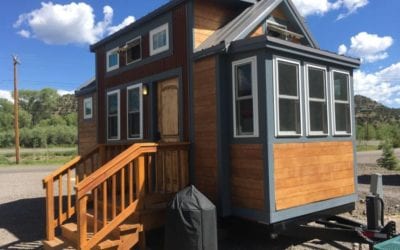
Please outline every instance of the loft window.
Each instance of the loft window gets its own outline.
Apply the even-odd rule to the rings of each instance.
[[[119,90],[115,90],[107,93],[107,138],[110,140],[119,140],[120,138],[120,92]]]
[[[143,118],[142,105],[143,107],[142,100],[142,84],[136,84],[138,85],[131,86],[127,88],[127,105],[128,127],[128,139],[142,139],[143,132]]]
[[[150,55],[154,55],[165,51],[169,49],[169,28],[168,23],[165,24],[155,29],[151,30],[149,35],[150,37]]]
[[[307,109],[307,131],[308,135],[328,135],[328,126],[327,103],[327,73],[326,68],[306,64],[306,87]]]
[[[233,92],[233,104],[234,110],[233,114],[234,130],[234,137],[258,137],[259,132],[258,129],[258,102],[257,93],[258,95],[257,86],[257,66],[256,57],[249,58],[233,62],[232,66]]]
[[[141,38],[139,37],[130,41],[125,45],[127,45],[126,54],[126,64],[128,64],[141,60],[142,56],[141,47]]]
[[[333,119],[334,135],[351,135],[351,116],[350,93],[350,84],[349,79],[350,81],[349,73],[335,70],[332,70],[331,74],[333,85],[332,84],[333,102]]]
[[[87,97],[89,98],[85,98],[83,104],[84,119],[91,119],[93,115],[93,110],[92,97]]]
[[[290,40],[288,41],[295,39],[300,39],[304,38],[304,36],[295,32],[291,31],[289,31],[286,25],[283,25],[273,21],[269,20],[266,21],[267,30],[267,34],[271,36],[280,38],[284,40]]]
[[[114,70],[119,68],[119,48],[116,48],[107,52],[107,71],[109,71]]]
[[[276,95],[275,106],[275,118],[276,136],[301,136],[302,127],[301,122],[300,90],[299,85],[300,74],[299,76],[300,62],[280,58],[275,58],[274,63],[274,70],[275,74],[274,81]]]

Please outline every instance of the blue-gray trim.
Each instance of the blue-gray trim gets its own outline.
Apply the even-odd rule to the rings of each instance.
[[[217,133],[217,168],[218,178],[217,182],[218,186],[218,207],[220,216],[225,217],[231,215],[231,191],[230,178],[231,174],[230,170],[229,151],[229,142],[230,132],[229,128],[231,124],[229,117],[229,112],[226,112],[230,102],[228,97],[231,92],[226,90],[228,84],[225,80],[229,79],[225,76],[229,75],[230,70],[227,70],[227,59],[223,55],[219,56],[216,56],[216,103],[217,115],[216,119]]]
[[[346,56],[338,55],[335,53],[329,52],[290,42],[277,38],[269,36],[258,36],[260,37],[249,38],[241,40],[242,41],[233,42],[230,48],[229,53],[239,53],[249,51],[253,51],[257,49],[264,48],[288,53],[289,54],[312,59],[340,65],[345,66],[343,67],[358,68],[361,63],[359,59],[352,58]]]
[[[293,218],[305,215],[314,213],[328,209],[345,205],[350,203],[354,203],[357,199],[357,194],[352,194],[352,195],[336,198],[325,201],[318,202],[312,203],[302,206],[279,211],[277,212],[271,213],[271,218],[270,222],[271,224],[279,222]]]
[[[178,95],[179,103],[179,136],[181,141],[183,138],[183,127],[184,123],[183,116],[184,115],[183,108],[183,84],[182,69],[183,68],[179,67],[150,76],[116,86],[117,87],[105,88],[104,98],[107,98],[107,93],[114,90],[122,90],[132,85],[138,84],[140,83],[149,85],[150,101],[150,111],[157,113],[157,105],[152,102],[157,102],[157,85],[156,87],[158,81],[165,80],[170,78],[177,77],[179,82],[179,91]],[[149,138],[145,138],[142,140],[137,140],[135,141],[153,141],[156,136],[156,130],[158,129],[157,122],[158,122],[157,117],[153,113],[150,117],[150,126],[152,127],[152,131],[150,131]],[[119,144],[122,142],[134,142],[135,140],[129,140],[121,137],[120,140],[108,140],[108,138],[105,139],[105,142],[109,144]],[[104,109],[107,113],[107,102],[104,102]],[[121,95],[120,99],[126,98]],[[107,123],[107,115],[106,118],[105,123]],[[121,117],[124,114],[120,113]]]
[[[97,91],[97,87],[95,86],[91,86],[93,87],[90,87],[80,90],[75,91],[75,96],[78,97],[89,94],[92,94],[96,92]]]
[[[193,1],[189,1],[186,6],[187,26],[187,35],[188,35],[187,39],[188,43],[187,50],[188,61],[187,59],[188,67],[187,65],[188,71],[188,77],[187,75],[188,81],[187,85],[188,87],[188,102],[189,110],[188,108],[189,122],[189,128],[188,126],[189,134],[189,141],[192,142],[189,153],[189,183],[196,185],[195,172],[195,150],[196,146],[194,142],[195,136],[194,101],[194,97],[193,90],[194,86],[193,71],[194,66],[193,53],[193,48],[194,40],[193,36],[192,27],[194,27],[194,12]]]
[[[256,221],[263,224],[269,224],[268,221],[268,214],[263,211],[251,209],[241,208],[237,208],[233,207],[232,210],[232,215],[246,219],[248,219]]]

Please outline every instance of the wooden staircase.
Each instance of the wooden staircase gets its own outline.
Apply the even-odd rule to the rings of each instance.
[[[188,184],[188,157],[189,143],[158,144],[154,143],[141,143],[126,147],[120,147],[121,153],[115,153],[115,146],[108,147],[103,145],[98,146],[83,157],[77,157],[47,177],[43,181],[46,192],[46,239],[43,243],[45,249],[129,249],[139,244],[141,249],[145,249],[145,231],[162,226],[164,222],[165,207],[174,194]],[[57,230],[61,233],[56,237]],[[58,195],[54,196],[55,191]]]

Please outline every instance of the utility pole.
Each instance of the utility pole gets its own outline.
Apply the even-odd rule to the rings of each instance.
[[[20,153],[19,134],[19,105],[17,79],[17,65],[21,63],[19,61],[16,55],[13,56],[14,76],[14,117],[15,137],[15,144],[16,160],[16,164],[19,164],[20,160]]]

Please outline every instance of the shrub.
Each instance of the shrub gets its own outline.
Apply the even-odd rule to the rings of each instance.
[[[378,166],[383,167],[390,170],[394,170],[398,168],[398,160],[394,154],[393,145],[388,141],[384,141],[384,142],[382,145],[382,156],[377,161]]]

